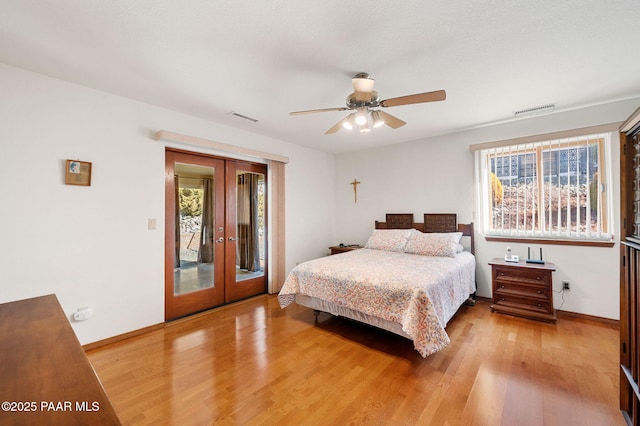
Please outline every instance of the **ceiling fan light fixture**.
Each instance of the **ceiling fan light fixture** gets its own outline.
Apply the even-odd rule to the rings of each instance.
[[[355,123],[359,126],[361,126],[367,123],[368,119],[367,115],[367,111],[363,109],[360,109],[356,114],[355,119]]]
[[[373,91],[374,83],[375,85],[375,80],[369,77],[369,74],[365,73],[357,73],[352,79],[353,88],[356,92],[360,92],[369,93]]]
[[[355,114],[353,113],[352,113],[343,121],[342,125],[345,129],[352,130],[354,126],[354,118]]]
[[[385,124],[384,120],[382,116],[379,111],[373,111],[371,112],[371,116],[373,123],[373,128],[377,128]]]
[[[327,108],[289,112],[290,115],[297,115],[333,111],[352,111],[349,115],[336,123],[325,132],[325,134],[334,134],[341,128],[351,130],[356,127],[361,132],[365,133],[385,124],[394,129],[398,129],[408,123],[382,110],[391,107],[421,103],[443,101],[447,98],[445,90],[439,90],[379,100],[379,93],[373,90],[375,80],[371,78],[368,73],[361,72],[353,75],[352,82],[355,91],[346,97],[346,105],[341,107]]]

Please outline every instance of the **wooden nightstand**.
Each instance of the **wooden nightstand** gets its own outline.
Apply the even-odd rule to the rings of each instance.
[[[543,264],[531,264],[521,261],[517,263],[507,262],[501,259],[495,259],[488,263],[492,266],[492,280],[493,302],[491,306],[492,311],[509,314],[550,322],[556,322],[556,316],[553,303],[552,272],[556,270],[555,264],[547,262]]]
[[[333,255],[338,254],[358,249],[362,248],[362,246],[356,245],[348,245],[344,246],[333,246],[329,247],[332,256]]]

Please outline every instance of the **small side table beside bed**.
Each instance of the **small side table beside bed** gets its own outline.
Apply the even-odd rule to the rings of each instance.
[[[336,245],[338,246],[333,246],[329,247],[330,253],[332,255],[338,254],[358,249],[363,248],[362,246],[358,245]]]
[[[492,269],[492,289],[493,295],[491,307],[492,311],[508,314],[549,322],[556,322],[557,319],[553,305],[552,273],[557,269],[553,263],[547,262],[540,264],[528,263],[524,261],[514,262],[508,262],[502,259],[496,258],[489,262]]]

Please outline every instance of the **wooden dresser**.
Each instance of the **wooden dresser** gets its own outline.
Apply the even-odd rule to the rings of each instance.
[[[544,264],[531,264],[521,261],[517,263],[507,262],[501,259],[495,259],[489,263],[492,268],[492,282],[493,302],[490,308],[495,312],[510,314],[543,321],[556,322],[556,316],[553,303],[552,272],[556,270],[555,265],[548,262]]]
[[[117,425],[121,424],[104,390],[55,295],[49,295],[30,299],[0,304],[0,402],[2,406],[0,413],[0,425]]]

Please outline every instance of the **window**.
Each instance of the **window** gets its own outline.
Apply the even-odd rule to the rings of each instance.
[[[502,236],[518,238],[571,239],[586,240],[612,240],[608,210],[611,204],[608,188],[606,154],[609,148],[609,133],[590,135],[505,146],[481,150],[479,155],[480,206],[482,213],[485,233],[489,236]]]

